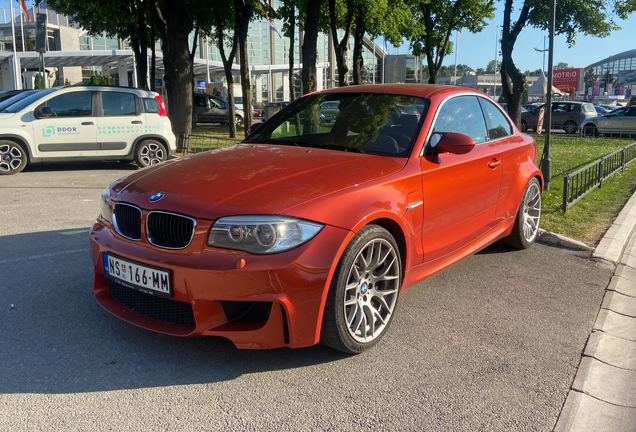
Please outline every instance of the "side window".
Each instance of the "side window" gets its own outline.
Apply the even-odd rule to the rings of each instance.
[[[221,108],[223,107],[223,103],[220,101],[214,98],[210,98],[209,100],[211,109],[212,108]]]
[[[488,135],[490,140],[501,138],[512,134],[512,127],[506,118],[496,106],[491,102],[483,98],[479,98],[486,114],[488,127]]]
[[[194,100],[195,107],[206,107],[206,100],[207,98],[205,96],[201,96],[195,95]]]
[[[482,143],[487,140],[487,132],[484,117],[479,103],[476,96],[461,96],[447,100],[438,111],[433,131],[438,133],[451,132],[463,134],[473,138],[476,144]]]
[[[103,116],[132,116],[136,115],[135,97],[133,94],[116,92],[102,92],[102,98]]]
[[[148,98],[144,98],[143,101],[146,114],[147,113],[152,113],[159,114],[160,112],[160,107],[159,102],[155,99]]]
[[[52,108],[55,117],[86,117],[92,115],[92,91],[85,91],[83,92],[79,92],[67,93],[53,98],[39,106],[48,106]]]

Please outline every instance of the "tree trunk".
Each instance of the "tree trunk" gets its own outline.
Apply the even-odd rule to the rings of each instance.
[[[193,66],[189,48],[189,36],[194,27],[192,18],[188,14],[185,8],[178,2],[167,1],[163,3],[161,8],[157,5],[156,11],[157,25],[162,39],[163,57],[165,68],[165,81],[170,118],[175,135],[185,134],[190,135],[192,128],[193,106]]]
[[[317,90],[317,77],[316,72],[317,50],[318,27],[320,15],[321,1],[315,0],[307,2],[307,11],[304,29],[305,32],[302,47],[302,90],[303,94],[308,94]]]
[[[232,71],[232,65],[236,54],[238,43],[238,39],[237,32],[234,32],[230,54],[227,57],[224,46],[224,30],[222,12],[217,10],[214,10],[215,15],[217,38],[217,44],[224,68],[228,90],[228,102],[229,112],[228,116],[229,132],[230,138],[236,138],[236,129],[235,114],[233,78]]]
[[[362,84],[363,56],[363,38],[366,31],[364,24],[364,19],[362,7],[358,5],[358,9],[356,17],[356,23],[354,33],[353,67],[353,81],[354,85]]]
[[[244,119],[244,133],[246,138],[248,135],[248,131],[253,122],[252,117],[252,98],[251,83],[249,71],[248,45],[247,40],[250,20],[253,14],[253,7],[249,1],[238,0],[234,0],[236,15],[236,31],[238,32],[239,54],[239,64],[240,68],[243,105]]]
[[[338,77],[339,87],[348,86],[348,75],[349,69],[346,60],[346,55],[353,17],[353,0],[347,0],[347,17],[342,40],[338,41],[336,17],[335,12],[336,4],[335,6],[336,0],[328,0],[329,2],[330,25],[335,53],[336,62],[338,71]]]
[[[150,77],[150,88],[152,91],[156,91],[155,79],[156,73],[156,35],[155,28],[154,9],[151,5],[150,10],[151,18],[150,20],[151,32],[150,34],[151,38],[150,42],[151,46],[151,54]]]
[[[521,105],[526,81],[525,76],[517,69],[512,58],[512,54],[517,37],[527,21],[529,11],[529,7],[525,2],[522,8],[517,22],[511,28],[511,15],[513,4],[513,0],[506,0],[504,10],[504,22],[502,30],[502,38],[501,43],[502,55],[501,74],[503,95],[506,101],[508,113],[510,117],[519,128],[521,123]]]

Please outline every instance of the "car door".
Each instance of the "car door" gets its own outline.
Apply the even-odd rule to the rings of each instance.
[[[105,156],[126,155],[131,152],[131,147],[137,137],[143,134],[147,128],[145,117],[139,108],[137,102],[137,98],[133,93],[114,91],[104,91],[99,94],[101,101],[101,114],[97,119],[98,130],[97,131],[97,139],[99,143],[98,151],[98,155]]]
[[[489,142],[485,119],[477,95],[463,95],[447,99],[437,110],[430,137],[421,161],[424,212],[422,230],[425,263],[467,246],[489,230],[496,224],[496,210],[503,170],[501,149],[498,144]],[[433,154],[430,150],[430,138],[446,132],[460,133],[475,139],[476,146],[467,154]]]
[[[229,118],[229,110],[226,103],[216,98],[211,97],[209,100],[209,105],[210,121],[214,122],[227,123]]]
[[[96,138],[97,132],[96,118],[94,113],[93,100],[95,91],[73,91],[57,95],[40,104],[34,109],[33,134],[35,146],[40,157],[48,158],[63,157],[88,157],[96,155],[98,146]],[[39,113],[43,107],[51,107],[52,114],[44,116]]]
[[[210,122],[208,98],[205,94],[196,94],[195,92],[193,103],[194,101],[194,106],[197,122],[205,123],[206,122]]]

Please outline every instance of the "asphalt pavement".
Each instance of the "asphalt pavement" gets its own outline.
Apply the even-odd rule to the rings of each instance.
[[[350,357],[320,346],[294,350],[241,351],[222,338],[175,338],[143,330],[117,319],[98,306],[91,295],[92,265],[88,256],[88,229],[99,212],[101,192],[110,182],[136,168],[130,164],[104,163],[100,164],[35,165],[15,176],[0,178],[0,408],[0,431],[70,431],[85,430],[150,431],[321,430],[342,431],[372,430],[385,431],[546,431],[565,418],[577,371],[582,372],[581,353],[591,347],[590,341],[612,276],[630,280],[632,273],[614,272],[614,266],[592,258],[591,252],[537,244],[526,251],[515,251],[494,245],[402,293],[395,319],[382,341],[367,353]],[[617,344],[614,339],[596,345]]]

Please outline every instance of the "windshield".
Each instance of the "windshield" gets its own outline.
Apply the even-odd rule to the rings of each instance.
[[[324,148],[397,157],[408,157],[429,104],[427,99],[410,96],[387,94],[357,93],[324,93],[303,97],[280,112],[257,129],[247,138],[246,142],[282,144]]]
[[[29,90],[31,91],[26,91],[16,94],[0,103],[0,112],[8,112],[4,110],[10,106],[23,99],[37,92],[37,90]]]
[[[5,109],[4,112],[12,113],[16,113],[22,110],[36,101],[48,95],[53,92],[57,91],[60,88],[52,88],[50,89],[38,91],[13,104]]]

